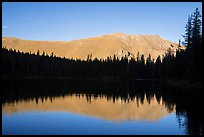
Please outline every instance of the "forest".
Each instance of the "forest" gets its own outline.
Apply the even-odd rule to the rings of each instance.
[[[145,59],[144,55],[138,52],[136,57],[130,59],[126,56],[120,59],[115,56],[113,57],[108,57],[104,60],[100,59],[92,59],[89,54],[86,60],[61,58],[54,55],[53,54],[49,55],[44,52],[40,55],[38,50],[37,53],[25,53],[18,51],[14,49],[7,49],[4,47],[2,47],[2,72],[3,78],[20,78],[24,77],[29,78],[72,78],[76,79],[85,78],[105,79],[124,80],[136,80],[140,79],[157,80],[188,80],[192,82],[201,82],[203,71],[202,60],[202,24],[201,22],[202,18],[197,8],[194,13],[188,17],[188,21],[185,28],[186,28],[185,33],[183,36],[185,40],[183,43],[186,47],[186,50],[178,49],[175,55],[171,49],[166,51],[165,55],[161,56],[158,56],[156,60],[151,59],[151,54]]]

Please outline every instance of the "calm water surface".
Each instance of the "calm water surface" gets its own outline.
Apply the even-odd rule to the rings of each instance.
[[[145,135],[154,134],[180,135],[185,134],[202,134],[203,125],[202,112],[201,107],[195,107],[200,100],[200,91],[195,92],[187,91],[182,91],[170,88],[157,83],[137,82],[120,83],[116,82],[85,81],[59,81],[25,80],[17,81],[5,80],[3,90],[4,92],[2,108],[2,134],[60,134],[64,135],[69,134],[81,134],[85,135],[98,134],[112,134],[116,135],[125,134]]]

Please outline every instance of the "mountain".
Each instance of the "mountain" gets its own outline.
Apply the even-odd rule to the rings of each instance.
[[[87,59],[87,56],[92,54],[92,59],[96,58],[100,59],[104,59],[110,56],[114,57],[114,53],[119,58],[123,56],[128,55],[129,57],[134,56],[136,57],[138,52],[145,55],[146,58],[151,53],[151,57],[156,59],[157,56],[165,53],[169,48],[175,51],[179,48],[179,44],[164,39],[157,35],[138,35],[140,34],[130,35],[122,33],[115,33],[113,34],[108,34],[96,37],[89,38],[69,41],[42,41],[24,40],[13,37],[2,37],[2,47],[10,48],[25,52],[30,52],[35,53],[39,50],[41,55],[43,51],[49,55],[53,52],[55,56],[70,58]],[[181,48],[185,48],[182,45]]]

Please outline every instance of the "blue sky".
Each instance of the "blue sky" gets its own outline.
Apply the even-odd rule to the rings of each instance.
[[[182,36],[180,35],[184,34],[185,26],[189,14],[192,14],[197,7],[202,14],[202,2],[131,2],[58,2],[60,3],[54,2],[2,2],[2,35],[3,37],[7,36],[20,38],[30,40],[42,40],[65,41],[98,36],[113,33],[120,32],[128,34],[155,34],[172,41],[177,42]]]

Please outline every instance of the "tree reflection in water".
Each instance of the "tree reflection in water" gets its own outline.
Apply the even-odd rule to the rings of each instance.
[[[35,100],[36,104],[49,100],[52,102],[58,97],[64,97],[73,95],[77,97],[82,98],[86,97],[87,102],[91,103],[93,100],[105,98],[107,101],[111,101],[114,103],[120,100],[123,102],[128,103],[134,101],[136,102],[137,107],[139,107],[140,103],[143,104],[145,100],[150,104],[152,99],[155,98],[159,104],[162,99],[162,102],[165,106],[169,112],[176,111],[177,119],[178,123],[180,127],[185,127],[187,134],[203,134],[203,111],[202,96],[201,91],[189,90],[183,90],[174,88],[167,85],[161,82],[139,81],[115,81],[83,80],[49,80],[45,79],[37,80],[24,80],[3,80],[3,88],[2,86],[3,95],[2,100],[3,106],[6,104],[14,104],[21,101],[30,101]]]

